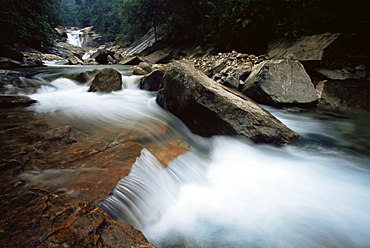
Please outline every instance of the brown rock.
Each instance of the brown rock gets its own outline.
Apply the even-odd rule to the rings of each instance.
[[[133,73],[133,75],[147,75],[148,73],[148,72],[139,66],[134,66]]]
[[[163,77],[161,87],[157,96],[157,103],[162,107],[166,109],[183,121],[194,133],[204,136],[220,135],[222,134],[233,135],[240,134],[245,136],[258,143],[269,143],[277,145],[282,145],[292,143],[299,135],[288,128],[268,112],[252,101],[248,98],[236,93],[227,90],[199,71],[184,62],[174,61],[167,68]]]
[[[92,84],[88,90],[88,92],[99,92],[108,93],[114,91],[118,91],[122,89],[122,78],[121,74],[117,71],[113,69],[109,68],[104,68],[106,69],[101,70],[95,77],[92,83]]]
[[[82,65],[84,62],[76,56],[72,55],[74,56],[70,56],[68,59],[69,63],[72,65]]]

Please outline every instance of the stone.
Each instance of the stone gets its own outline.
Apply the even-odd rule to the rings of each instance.
[[[109,57],[114,55],[114,52],[109,51],[107,50],[99,49],[93,54],[91,56],[92,59],[95,59],[96,62],[100,64],[108,64],[109,62],[108,56]]]
[[[185,62],[178,61],[174,61],[166,68],[156,100],[159,105],[173,114],[185,123],[192,132],[205,137],[216,135],[243,135],[257,143],[267,143],[279,146],[291,143],[298,137],[298,134],[288,128],[276,118],[267,111],[248,98],[237,92],[226,88],[218,84],[201,72],[192,67]]]
[[[370,111],[370,82],[363,80],[357,80],[351,79],[353,80],[341,80],[343,81],[326,80],[319,82],[316,88],[320,94],[320,98],[319,102],[318,107],[323,109],[332,108],[341,110],[350,108],[351,109],[358,109]]]
[[[141,58],[137,56],[133,56],[135,57],[128,57],[125,59],[119,62],[121,63],[118,64],[127,65],[137,65],[142,62],[143,62],[145,61]]]
[[[163,77],[164,73],[164,71],[165,70],[161,69],[152,72],[146,76],[141,79],[139,85],[140,83],[140,89],[141,89],[149,91],[158,91],[160,87],[161,81]]]
[[[71,75],[67,77],[69,78],[76,81],[81,84],[85,84],[93,80],[96,75],[98,74],[99,70],[95,70],[91,71],[88,71],[82,72],[76,75]]]
[[[169,61],[173,58],[169,53],[164,50],[158,50],[144,57],[144,59],[151,62],[152,63],[157,63],[164,64],[169,63]]]
[[[68,60],[70,65],[81,65],[85,63],[81,60],[81,59],[74,55],[73,55],[69,57]]]
[[[362,79],[366,78],[366,69],[365,65],[359,65],[354,68],[344,67],[346,68],[336,69],[332,70],[323,68],[316,68],[316,72],[317,72],[326,77],[329,79],[336,80],[358,79]]]
[[[323,33],[323,34],[308,36],[303,36],[297,39],[290,40],[285,38],[275,40],[269,43],[267,52],[270,58],[277,59],[286,59],[295,58],[300,61],[321,61],[325,54],[325,50],[341,35],[338,33]]]
[[[140,67],[149,73],[153,72],[152,71],[152,68],[150,64],[146,62],[141,62],[137,65]]]
[[[310,104],[315,103],[318,99],[318,95],[313,85],[309,76],[300,62],[296,60],[271,60],[267,61],[264,61],[254,67],[251,74],[247,79],[243,88],[242,93],[259,103],[271,105],[287,105]]]
[[[92,83],[92,84],[88,90],[88,92],[98,92],[109,93],[113,91],[118,91],[122,89],[122,75],[117,71],[113,69],[109,68],[105,68],[100,71],[95,77]]]
[[[3,57],[18,61],[23,62],[24,58],[24,57],[23,53],[15,48],[8,45],[7,45],[0,43],[0,57]]]
[[[107,59],[108,64],[116,64],[116,60],[110,55],[109,56],[108,54]]]
[[[148,72],[139,66],[134,66],[133,73],[133,75],[147,75],[148,73]]]
[[[17,95],[0,95],[0,108],[6,108],[24,106],[28,106],[37,102],[37,101],[27,96]]]

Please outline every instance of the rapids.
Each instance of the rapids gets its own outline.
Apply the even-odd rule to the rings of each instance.
[[[125,71],[124,76],[125,90],[108,94],[88,93],[87,88],[58,75],[49,86],[44,86],[35,94],[30,96],[39,102],[30,108],[41,113],[63,114],[66,118],[84,121],[100,126],[131,128],[150,135],[157,143],[162,141],[156,137],[157,127],[166,126],[169,130],[165,135],[179,137],[189,144],[191,150],[173,160],[166,169],[159,162],[146,148],[133,166],[131,173],[117,184],[112,196],[97,205],[117,220],[131,224],[141,231],[151,243],[159,247],[303,247],[311,248],[324,247],[370,247],[370,169],[368,116],[339,118],[312,111],[295,113],[285,109],[266,108],[292,129],[301,135],[298,141],[290,146],[278,148],[267,145],[256,145],[242,137],[219,136],[204,138],[194,135],[176,118],[155,104],[155,93],[140,91],[135,84],[138,79]]]
[[[75,46],[82,47],[83,39],[83,35],[84,35],[82,31],[81,30],[69,29],[70,30],[66,30],[67,38],[67,43],[68,43]]]

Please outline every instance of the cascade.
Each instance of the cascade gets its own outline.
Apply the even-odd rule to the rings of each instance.
[[[82,47],[83,39],[83,37],[84,33],[79,28],[78,30],[74,29],[68,29],[67,31],[66,29],[67,37],[67,43],[68,43],[75,46]]]
[[[43,86],[32,98],[39,102],[32,107],[36,112],[63,113],[67,118],[88,120],[90,124],[103,126],[128,127],[150,135],[159,143],[172,137],[179,137],[189,144],[191,150],[174,159],[165,169],[148,149],[143,149],[141,155],[134,164],[130,175],[120,180],[111,196],[97,205],[116,220],[131,224],[143,232],[149,241],[159,247],[301,247],[305,248],[328,247],[353,247],[364,248],[370,245],[370,179],[369,155],[355,152],[347,148],[349,144],[342,139],[348,135],[348,130],[364,130],[361,135],[368,135],[367,123],[363,128],[351,119],[326,119],[310,114],[297,114],[284,109],[267,109],[285,124],[301,134],[297,143],[290,146],[279,148],[266,145],[257,145],[242,137],[221,136],[203,138],[193,134],[176,118],[155,104],[155,93],[138,90],[136,83],[139,77],[124,75],[123,79],[125,87],[122,91],[106,94],[88,93],[87,88],[63,77],[52,81],[52,86]],[[157,137],[157,129],[152,127],[167,126],[166,136]]]

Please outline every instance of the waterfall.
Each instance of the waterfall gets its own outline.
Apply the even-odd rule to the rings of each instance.
[[[68,29],[67,31],[66,29],[67,37],[67,43],[68,43],[75,46],[82,47],[83,40],[83,36],[84,34],[81,29],[75,30],[77,29]]]
[[[89,93],[86,86],[78,85],[69,79],[59,78],[52,82],[53,87],[43,86],[32,98],[39,101],[32,108],[36,111],[64,114],[66,118],[89,120],[89,125],[105,126],[108,132],[113,127],[132,128],[152,137],[159,143],[172,137],[179,137],[189,144],[190,150],[173,160],[166,168],[162,167],[156,157],[147,149],[143,149],[141,155],[134,164],[131,173],[117,184],[112,196],[97,205],[115,219],[132,225],[141,230],[150,242],[159,247],[280,247],[284,248],[351,247],[366,248],[370,246],[370,155],[355,152],[348,148],[348,142],[344,142],[343,137],[351,136],[348,131],[364,130],[361,135],[368,138],[368,121],[364,122],[363,128],[351,119],[327,119],[310,114],[296,114],[283,109],[268,108],[272,113],[294,130],[300,132],[301,136],[297,143],[290,146],[279,148],[266,145],[256,145],[243,137],[219,136],[203,138],[193,134],[176,118],[155,104],[155,93],[138,90],[136,86],[137,77],[123,77],[126,87],[121,91],[108,94]],[[165,135],[158,138],[158,127],[167,127]]]

